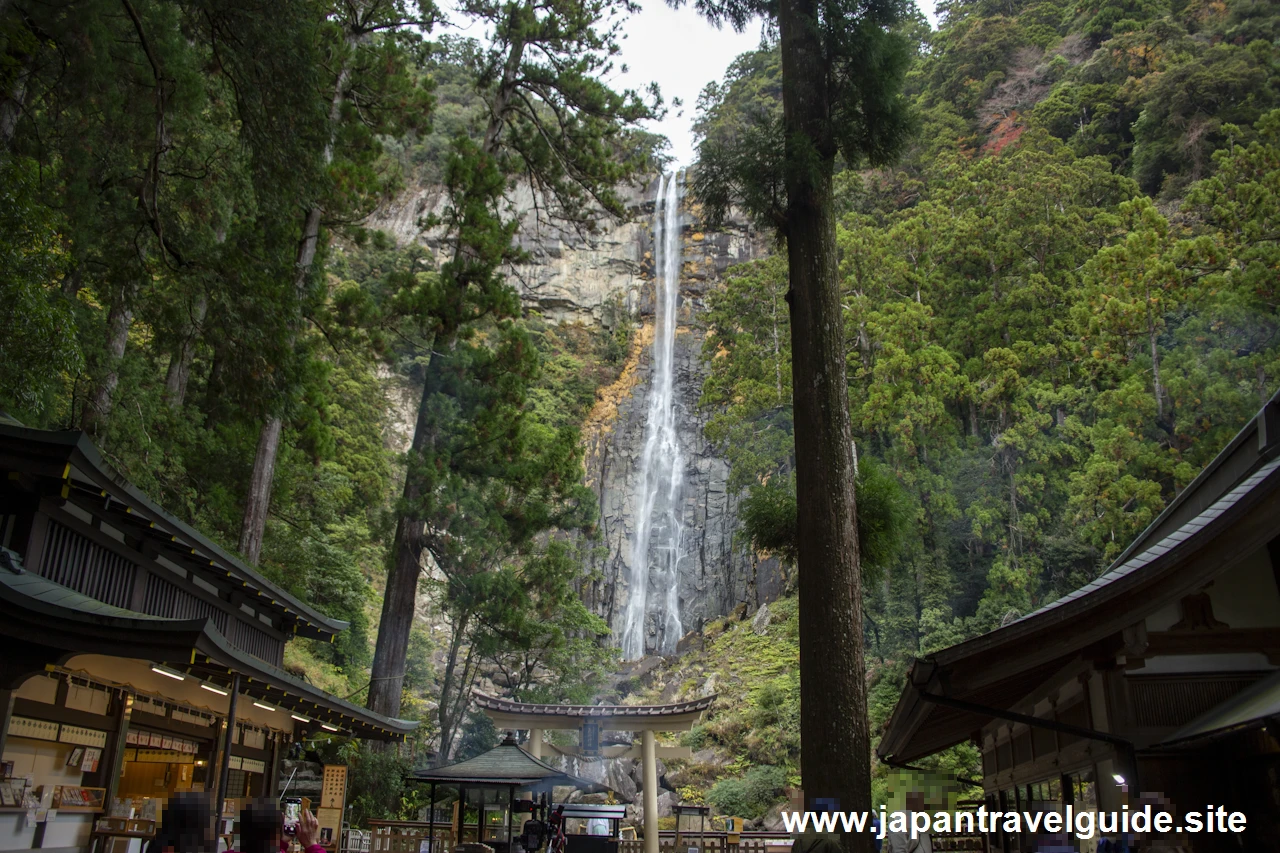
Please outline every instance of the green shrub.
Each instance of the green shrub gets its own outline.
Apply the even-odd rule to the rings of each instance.
[[[743,779],[720,779],[707,794],[707,799],[719,813],[734,816],[749,817],[753,818],[758,815],[749,814],[750,806],[747,794],[746,786]]]
[[[787,774],[782,767],[762,765],[751,768],[742,778],[722,779],[714,785],[707,795],[707,800],[722,814],[753,819],[761,818],[781,797],[787,782]]]
[[[699,750],[705,748],[709,742],[709,733],[705,725],[699,724],[694,726],[687,732],[682,735],[680,740],[681,745],[694,750]]]

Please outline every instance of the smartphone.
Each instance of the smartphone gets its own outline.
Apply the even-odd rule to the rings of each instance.
[[[301,798],[297,797],[287,797],[282,800],[283,817],[283,831],[285,835],[290,836],[296,835],[300,820],[302,804]]]

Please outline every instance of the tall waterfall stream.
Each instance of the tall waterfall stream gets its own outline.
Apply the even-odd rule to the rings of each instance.
[[[678,437],[675,405],[674,348],[681,266],[680,172],[661,177],[655,209],[655,324],[645,436],[635,497],[636,525],[630,564],[629,592],[621,643],[624,659],[635,660],[646,655],[650,613],[656,618],[656,652],[671,654],[683,632],[679,614],[678,574],[683,534],[683,495],[685,459]]]

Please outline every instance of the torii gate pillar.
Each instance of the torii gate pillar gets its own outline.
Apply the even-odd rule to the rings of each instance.
[[[654,731],[645,728],[642,732],[643,798],[644,849],[645,853],[659,853],[659,839],[657,793],[658,784],[657,777],[656,742]]]
[[[529,732],[529,753],[536,758],[542,759],[543,735],[543,728],[532,728]]]

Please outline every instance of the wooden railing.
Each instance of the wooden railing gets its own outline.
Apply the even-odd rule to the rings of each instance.
[[[422,843],[430,837],[434,837],[434,842],[430,845],[431,853],[452,853],[454,842],[452,828],[448,823],[435,825],[433,834],[430,822],[411,821],[369,820],[371,835],[368,853],[418,853],[423,850]],[[466,841],[474,841],[475,827],[470,827],[467,836]]]
[[[944,851],[965,851],[965,853],[987,853],[988,846],[986,837],[980,834],[968,835],[956,834],[935,834],[931,836],[932,849],[937,853]]]
[[[792,836],[785,832],[746,832],[732,835],[722,832],[684,833],[681,845],[677,847],[677,834],[673,829],[659,832],[659,853],[687,853],[688,847],[698,847],[701,853],[789,853]],[[419,853],[432,825],[424,821],[393,821],[371,820],[368,853]],[[934,850],[970,853],[986,853],[989,849],[986,838],[979,834],[935,834],[932,838]],[[449,823],[436,822],[434,832],[435,842],[429,853],[455,853],[455,840]],[[618,853],[644,853],[644,840],[619,840]],[[476,843],[476,826],[467,826],[461,842],[469,847]]]
[[[660,853],[687,853],[687,847],[698,846],[703,853],[779,853],[790,844],[790,835],[779,832],[741,833],[733,843],[724,832],[710,832],[699,834],[686,834],[679,850],[676,845],[676,832],[664,830],[659,837]],[[431,822],[395,820],[370,820],[369,853],[419,853],[430,832]],[[455,840],[449,823],[436,823],[431,853],[455,853]],[[644,841],[640,840],[620,840],[618,853],[644,853]],[[468,844],[475,844],[476,827],[468,826],[461,842]]]
[[[659,833],[659,853],[687,853],[688,847],[698,847],[701,853],[788,853],[792,837],[784,832],[743,832],[734,839],[724,832],[686,833],[679,848],[676,844],[676,832],[668,830]],[[427,822],[370,820],[369,853],[418,853],[423,850],[422,844],[428,837],[431,824]],[[986,838],[980,835],[947,834],[933,836],[933,850],[938,851],[967,851],[971,853],[987,853]],[[435,843],[431,847],[430,853],[455,853],[455,841],[450,825],[437,823],[434,832]],[[619,840],[618,853],[644,853],[644,840]],[[476,827],[467,827],[462,842],[469,846],[475,843]]]
[[[676,846],[676,832],[663,830],[660,834],[659,847],[660,853],[687,853],[688,847],[698,847],[702,853],[788,853],[793,837],[785,832],[742,832],[736,844],[725,833],[686,834],[680,846]],[[987,853],[988,849],[985,837],[980,835],[944,834],[932,836],[933,850],[938,851],[963,851],[967,853]],[[619,853],[644,853],[644,839],[619,841]]]
[[[677,848],[675,831],[669,830],[659,832],[659,853],[687,853],[688,847],[698,847],[702,853],[776,853],[789,848],[793,837],[784,832],[746,832],[736,835],[738,841],[734,842],[728,834],[721,832],[691,833],[684,834],[682,843]],[[644,839],[619,841],[619,853],[644,853]]]

